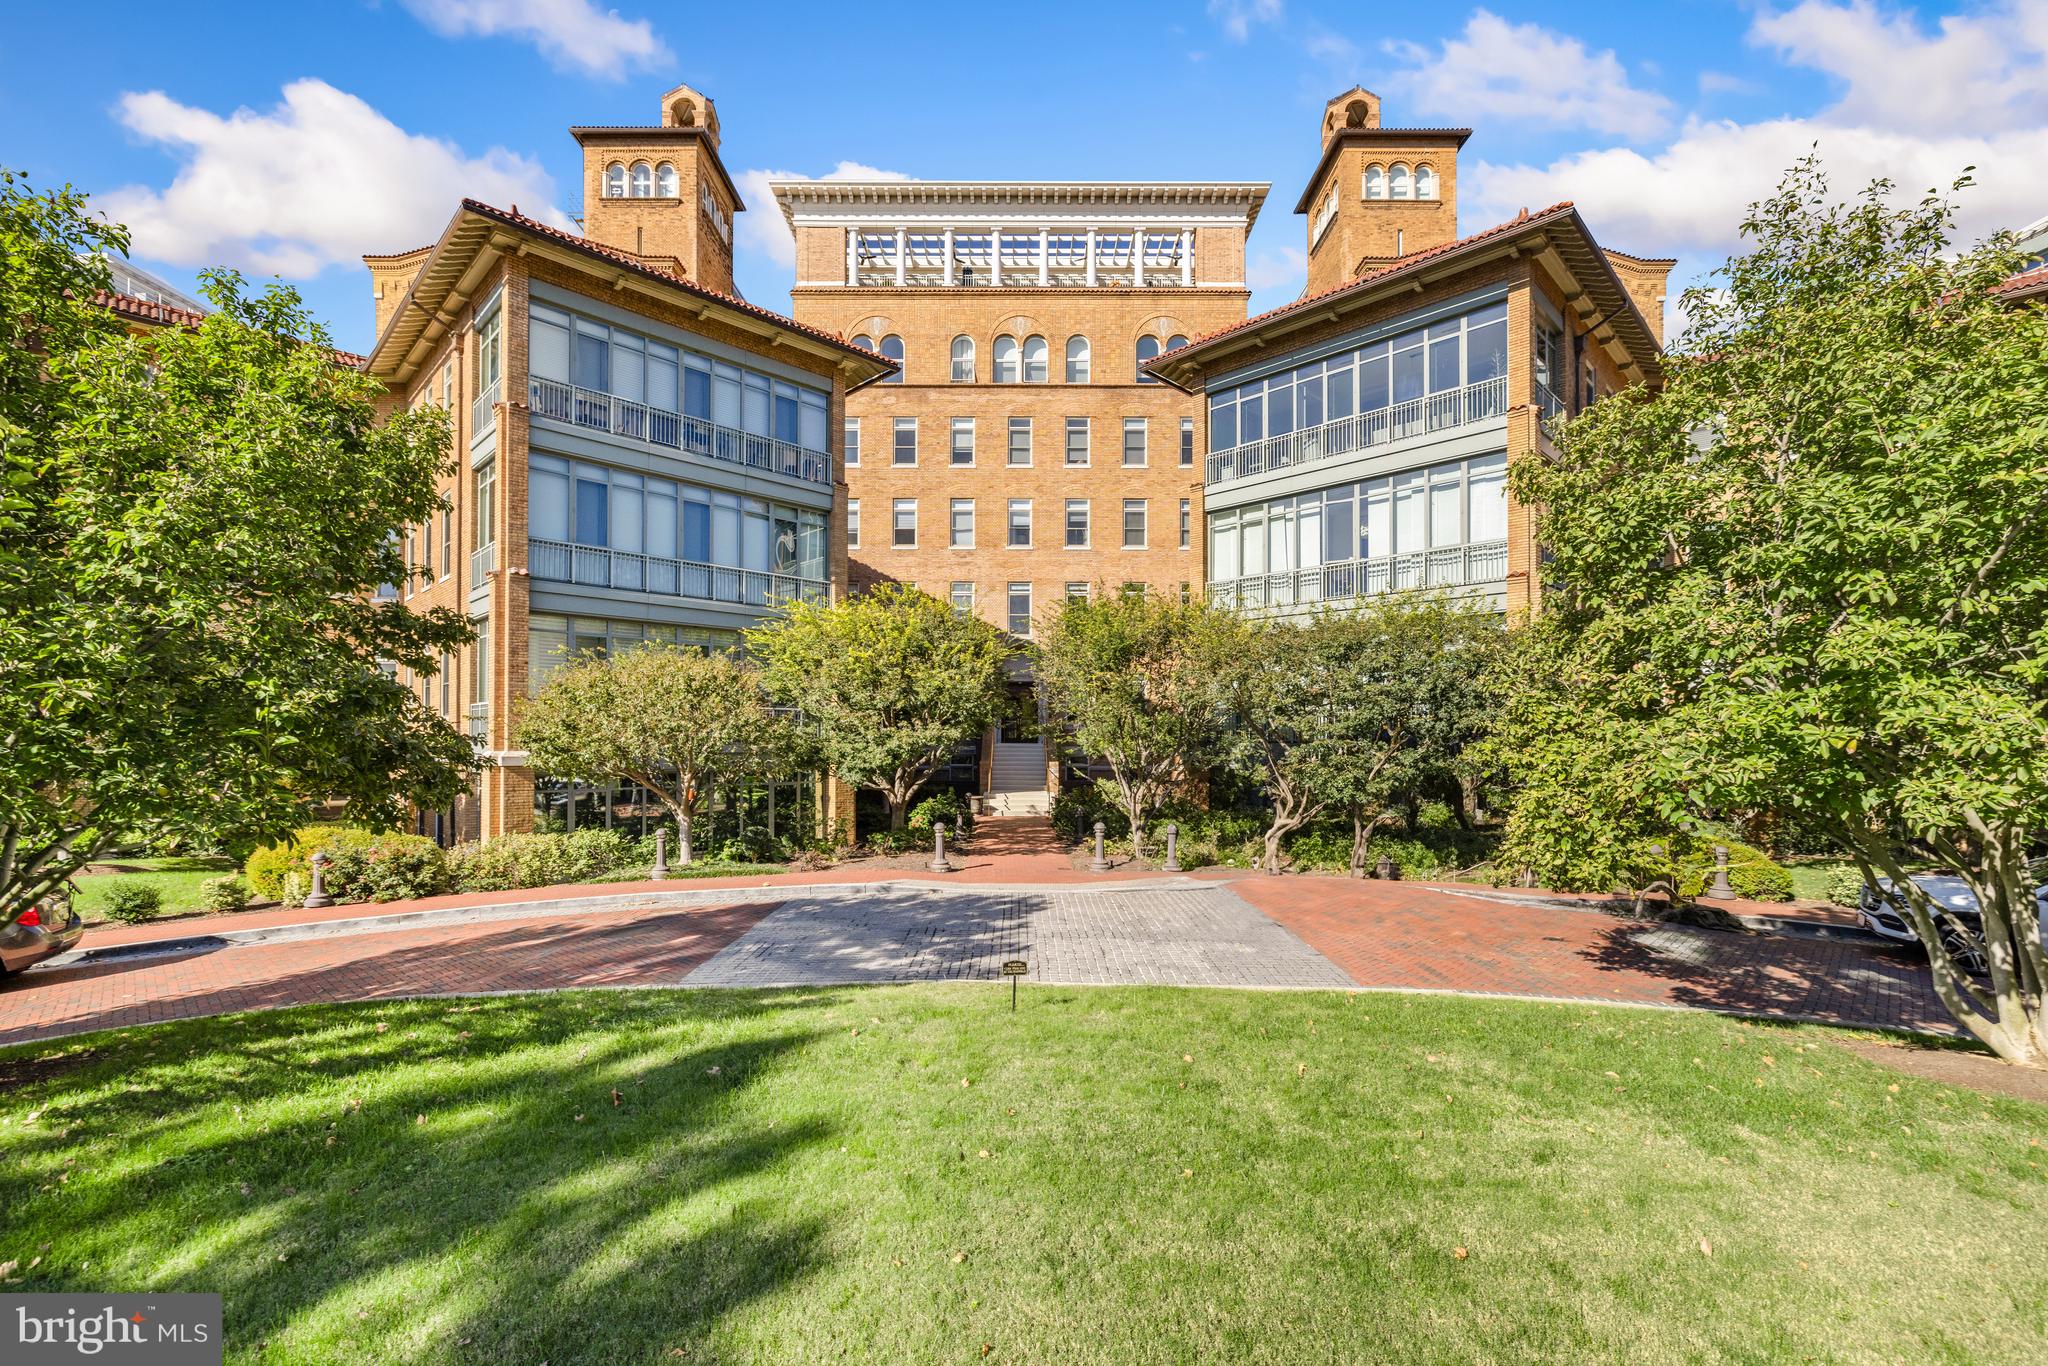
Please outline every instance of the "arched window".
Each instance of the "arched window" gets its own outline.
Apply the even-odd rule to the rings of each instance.
[[[853,345],[871,351],[875,350],[875,341],[869,334],[857,334],[851,340]]]
[[[994,339],[992,379],[994,383],[1017,383],[1019,378],[1018,342],[1014,337],[1005,335]]]
[[[1176,334],[1166,339],[1165,350],[1171,351],[1188,344],[1188,338],[1181,334]]]
[[[603,193],[605,197],[617,198],[624,197],[626,193],[626,170],[622,163],[614,162],[609,164],[605,172],[604,187]]]
[[[678,176],[674,165],[669,162],[658,163],[655,171],[656,193],[658,197],[669,198],[680,198]]]
[[[652,198],[653,188],[652,167],[642,160],[633,164],[630,171],[630,198]]]
[[[1140,338],[1136,344],[1137,381],[1141,383],[1157,383],[1156,379],[1144,371],[1143,367],[1146,362],[1156,358],[1161,354],[1161,343],[1157,337],[1148,335]]]
[[[1080,335],[1071,336],[1066,345],[1066,363],[1065,378],[1067,383],[1088,383],[1090,378],[1090,344],[1087,337]]]
[[[951,370],[951,381],[958,383],[973,383],[975,379],[975,344],[971,337],[961,334],[953,339],[950,352]]]
[[[899,335],[889,334],[881,339],[880,352],[884,357],[899,362],[899,369],[884,382],[897,383],[902,382],[902,372],[900,365],[905,357],[904,343]]]
[[[1435,200],[1438,196],[1438,185],[1437,174],[1429,164],[1418,165],[1415,174],[1415,197],[1419,200]]]
[[[1372,200],[1385,200],[1388,196],[1386,170],[1376,162],[1366,168],[1364,185],[1365,198]]]
[[[1023,380],[1028,383],[1045,383],[1049,380],[1048,345],[1046,339],[1040,335],[1030,335],[1023,342]]]
[[[1411,185],[1409,168],[1405,164],[1397,163],[1390,168],[1389,177],[1389,197],[1398,200],[1411,198]]]

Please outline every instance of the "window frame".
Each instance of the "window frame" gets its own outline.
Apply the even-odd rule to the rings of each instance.
[[[1149,550],[1149,500],[1143,498],[1133,499],[1127,498],[1122,500],[1122,550]],[[1138,541],[1132,542],[1132,516],[1134,509],[1138,519]]]
[[[1086,550],[1092,548],[1092,500],[1086,498],[1074,499],[1064,499],[1063,548],[1070,550]],[[1074,536],[1076,528],[1075,515],[1078,510],[1080,538],[1077,542]]]
[[[918,499],[914,498],[892,498],[891,515],[891,537],[890,544],[892,549],[916,549],[918,544]],[[905,530],[904,515],[908,511],[908,540],[903,539]]]
[[[1031,468],[1035,462],[1034,448],[1035,444],[1034,421],[1031,417],[1010,416],[1006,423],[1006,466],[1012,468]],[[1021,448],[1022,460],[1017,458],[1019,451],[1018,437],[1021,432],[1023,439]]]
[[[1005,549],[1034,549],[1034,500],[1027,498],[1009,498],[1006,507],[1006,524]],[[1017,539],[1021,529],[1022,539]],[[1021,522],[1019,518],[1020,510],[1022,514]]]
[[[948,545],[951,549],[975,549],[975,525],[976,499],[970,498],[953,498],[949,500]],[[964,538],[962,534],[961,515],[965,511]]]
[[[1149,418],[1141,416],[1135,417],[1126,416],[1122,423],[1121,465],[1125,468],[1149,468]],[[1135,433],[1137,440],[1134,460],[1132,438]]]
[[[972,468],[976,463],[976,418],[969,417],[954,417],[949,420],[949,468]],[[964,431],[965,438],[964,451],[965,459],[961,458],[963,451],[962,437]]]
[[[915,468],[918,464],[918,417],[894,417],[892,421],[891,468]],[[909,456],[907,460],[901,458],[907,449]],[[908,439],[907,446],[904,438],[907,433]]]
[[[949,347],[950,382],[973,384],[976,380],[976,370],[977,360],[974,339],[965,333],[954,337]]]
[[[1092,418],[1084,416],[1069,416],[1065,419],[1064,430],[1063,464],[1067,468],[1088,468],[1092,463]],[[1074,440],[1077,431],[1080,436],[1080,459],[1076,460]]]

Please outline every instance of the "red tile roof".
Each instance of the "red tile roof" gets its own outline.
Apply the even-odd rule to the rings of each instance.
[[[2020,273],[2009,278],[1994,289],[1993,293],[2002,296],[2023,296],[2048,291],[2048,265],[2043,265]]]
[[[1493,238],[1572,214],[1575,208],[1571,201],[1564,201],[1532,214],[1524,209],[1515,219],[1472,235],[1404,256],[1395,262],[1351,279],[1315,295],[1307,295],[1236,324],[1202,336],[1168,354],[1182,358],[1191,350],[1262,325],[1269,321],[1307,309],[1334,297],[1363,290],[1385,277],[1410,269],[1422,263]]]
[[[756,318],[840,348],[862,358],[882,364],[892,370],[900,369],[899,363],[847,341],[843,335],[806,324],[751,303],[739,297],[704,286],[675,273],[646,265],[630,254],[579,235],[569,233],[523,215],[467,198],[462,201],[462,209],[549,239]]]
[[[96,293],[94,302],[123,318],[151,326],[197,327],[205,320],[205,314],[118,292],[102,290]],[[335,348],[330,354],[334,362],[347,368],[360,369],[366,365],[367,357]]]

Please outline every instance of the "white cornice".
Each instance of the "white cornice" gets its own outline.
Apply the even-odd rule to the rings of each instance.
[[[852,226],[871,221],[899,222],[909,218],[1007,226],[1012,219],[1088,222],[1189,220],[1191,208],[1207,221],[1239,223],[1250,228],[1271,186],[1255,182],[1204,182],[813,180],[795,179],[769,182],[787,222],[826,226]]]

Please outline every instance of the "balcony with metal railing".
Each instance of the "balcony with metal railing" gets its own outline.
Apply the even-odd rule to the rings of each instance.
[[[1498,377],[1343,417],[1279,436],[1269,437],[1210,454],[1207,463],[1207,483],[1212,486],[1265,473],[1318,463],[1451,430],[1502,420],[1507,412],[1506,376]]]
[[[470,559],[470,577],[469,582],[473,585],[480,585],[496,568],[496,546],[493,542],[477,548],[472,553]]]
[[[530,411],[535,416],[652,445],[824,485],[832,483],[830,456],[775,437],[745,432],[701,419],[554,380],[530,377]]]
[[[1357,559],[1212,583],[1207,590],[1212,603],[1249,612],[1282,612],[1304,610],[1395,592],[1427,588],[1463,588],[1505,581],[1507,570],[1507,542],[1500,540],[1365,559]]]
[[[768,609],[790,599],[821,604],[830,598],[828,582],[796,576],[533,538],[529,539],[528,572],[534,580],[576,584]]]
[[[495,408],[501,397],[502,381],[495,380],[478,394],[472,404],[471,427],[471,440],[477,440],[495,429]]]

